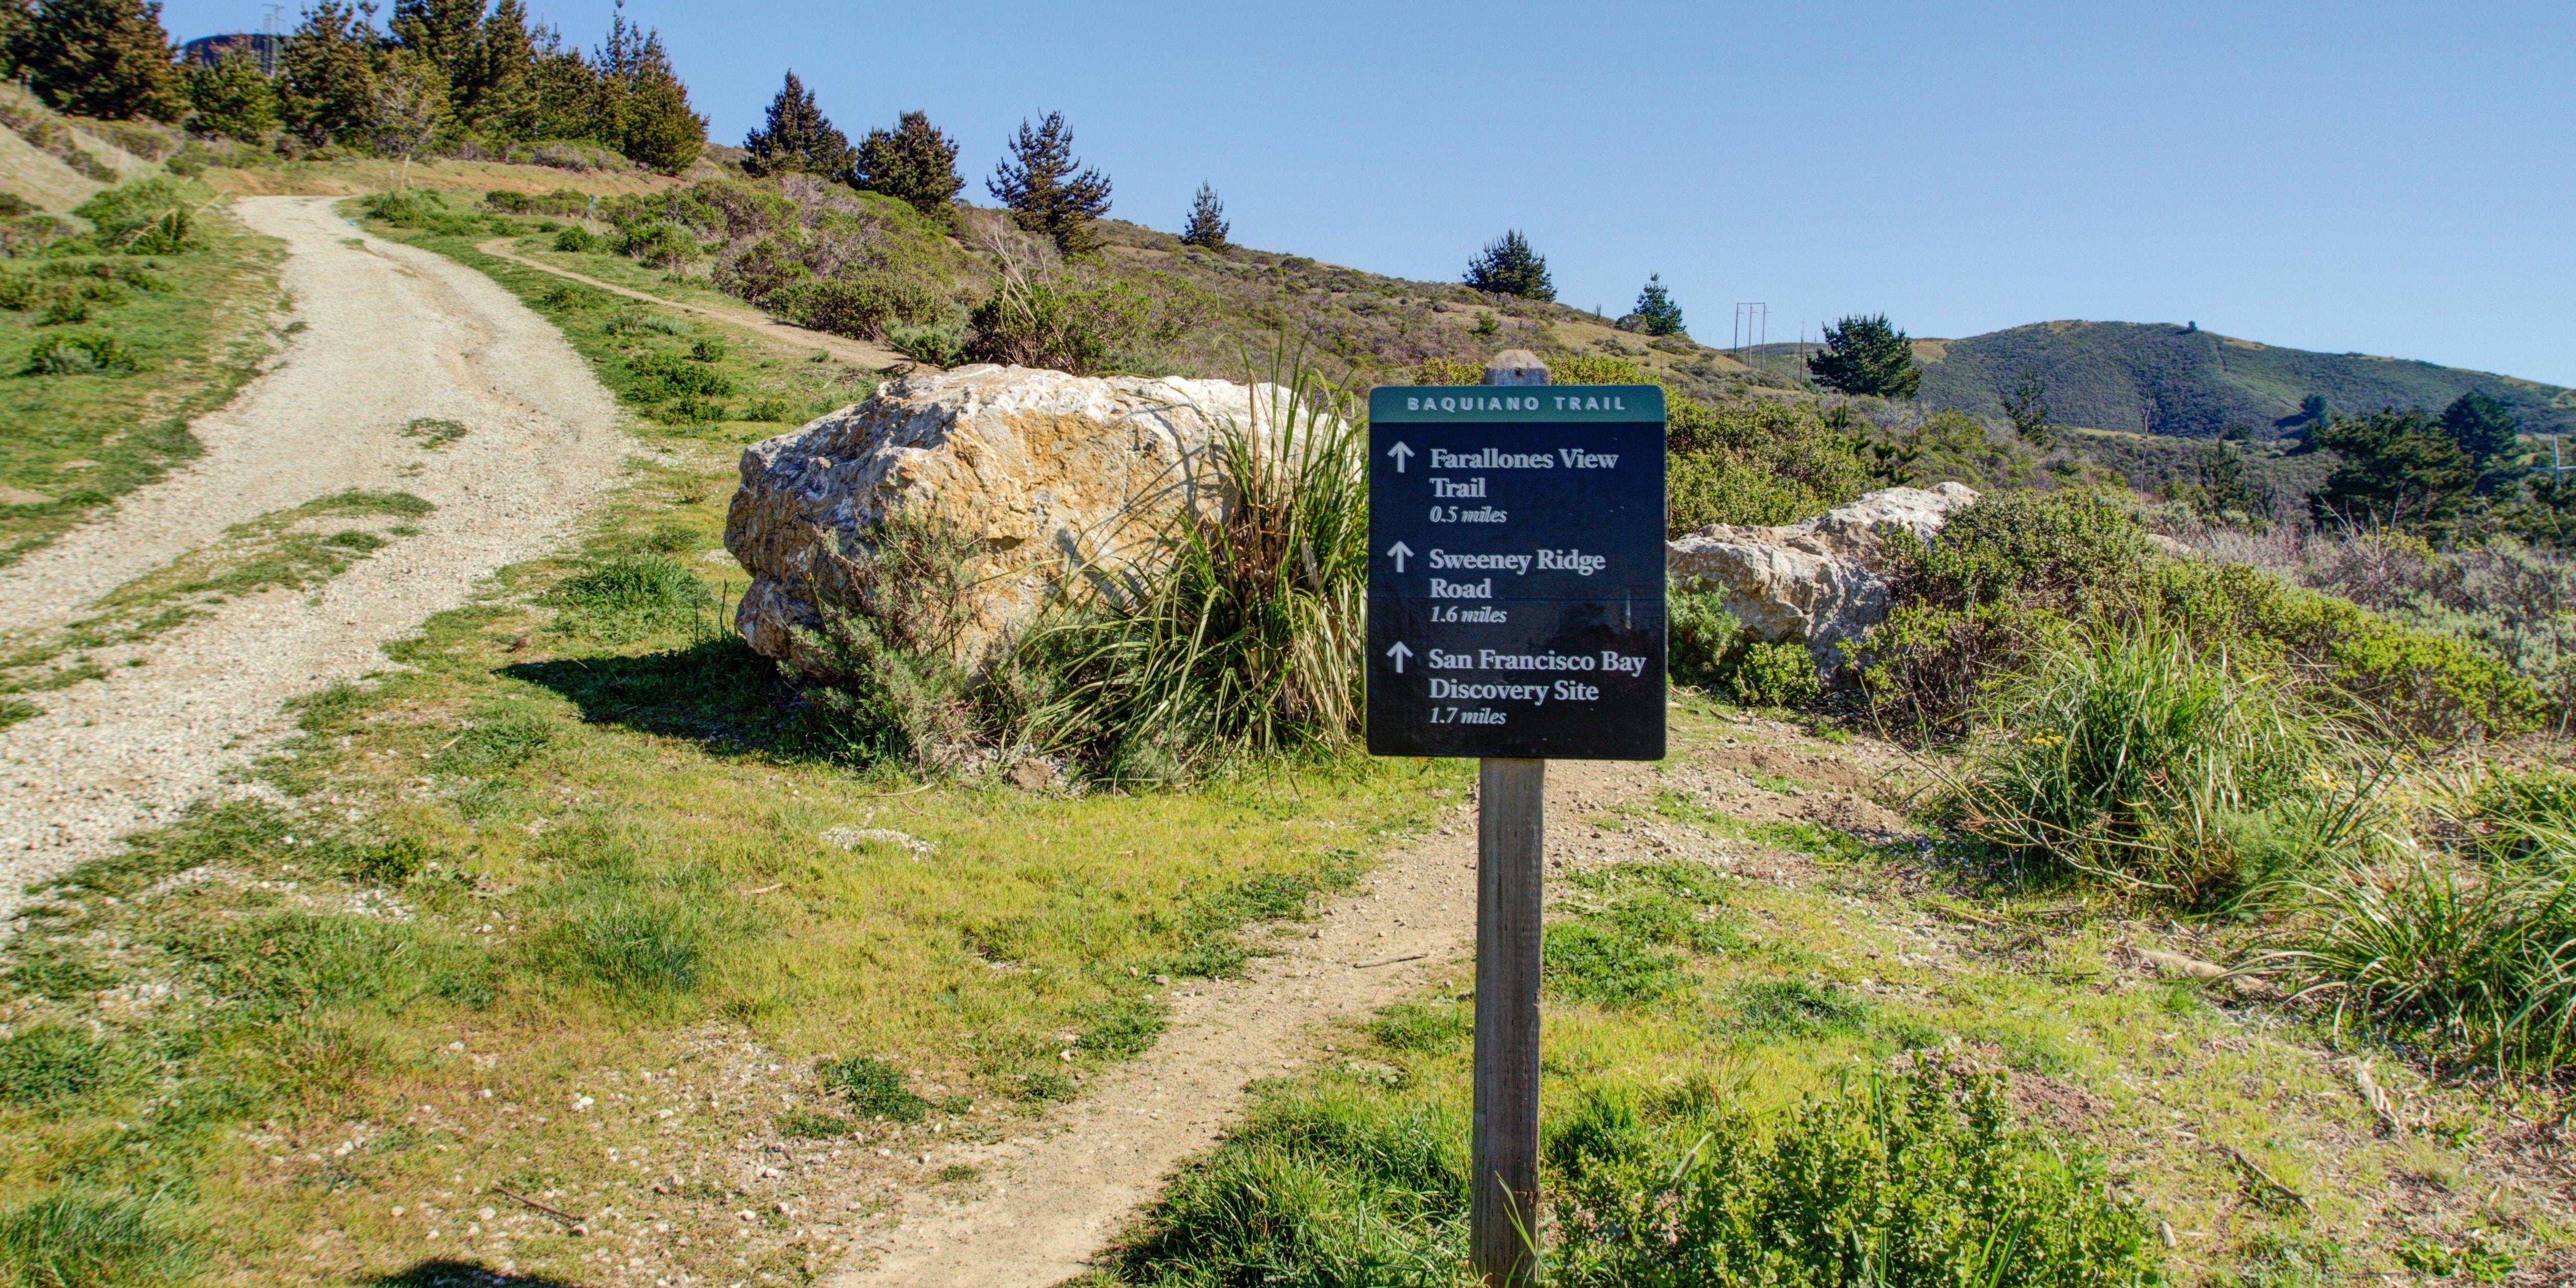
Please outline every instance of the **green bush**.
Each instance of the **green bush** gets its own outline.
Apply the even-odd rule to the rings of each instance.
[[[825,1091],[842,1096],[860,1115],[908,1125],[924,1120],[931,1106],[927,1100],[910,1090],[906,1073],[886,1062],[872,1057],[858,1056],[823,1063],[818,1068]]]
[[[927,365],[945,368],[961,365],[966,361],[964,341],[960,332],[952,328],[933,326],[891,326],[886,331],[886,343],[908,358]]]
[[[829,333],[876,340],[888,339],[892,327],[935,321],[948,312],[948,303],[930,285],[910,275],[881,270],[855,269],[831,277],[807,277],[770,294],[767,306],[799,325]]]
[[[2071,870],[2191,905],[2227,896],[2312,854],[2325,843],[2337,765],[2328,733],[2280,681],[2265,673],[2246,673],[2220,652],[2204,651],[2178,630],[2139,629],[2096,635],[2052,649],[1989,696],[1978,714],[1983,729],[1940,809],[1962,831],[2028,866]]]
[[[703,254],[698,242],[685,226],[662,220],[648,220],[622,227],[611,246],[615,253],[640,260],[655,267],[678,268],[693,262]]]
[[[139,361],[135,354],[111,334],[56,333],[41,337],[31,349],[22,375],[126,374],[139,370]]]
[[[989,734],[990,712],[977,704],[970,677],[955,661],[956,646],[971,622],[968,592],[983,542],[935,514],[891,515],[846,554],[828,552],[812,582],[818,622],[785,670],[804,686],[811,702],[838,724],[851,749],[865,759],[900,758],[928,770],[947,747],[970,744]]]
[[[1807,646],[1798,641],[1752,642],[1745,644],[1726,672],[1724,683],[1737,703],[1759,707],[1789,707],[1810,705],[1821,697],[1822,690],[1816,665]]]
[[[422,189],[401,188],[367,195],[359,201],[360,207],[368,216],[401,228],[432,228],[440,221],[450,217],[443,200],[437,193]]]
[[[555,251],[570,253],[589,253],[604,249],[605,240],[584,228],[575,226],[563,228],[557,232],[552,244]]]
[[[183,184],[167,177],[155,176],[101,191],[73,209],[72,213],[91,222],[99,244],[140,253],[177,253],[187,247],[192,213]]]
[[[2171,625],[2204,649],[2223,649],[2242,666],[2295,676],[2315,704],[2426,739],[2519,732],[2537,725],[2545,706],[2534,685],[2466,640],[2390,621],[2346,600],[2296,587],[2255,568],[2168,557],[2152,548],[2135,516],[2108,498],[2082,493],[2000,493],[1952,517],[1934,544],[1897,530],[1884,539],[1892,609],[1860,642],[1845,644],[1867,709],[1893,731],[1935,738],[1958,737],[1982,691],[2064,645],[2075,632]]]
[[[1035,275],[1014,271],[1006,274],[994,295],[975,308],[969,318],[966,354],[973,361],[1056,369],[1079,375],[1098,375],[1155,361],[1155,355],[1197,326],[1199,302],[1189,287],[1157,277],[1158,293],[1125,279],[1092,280],[1071,274]]]
[[[2100,1161],[2089,1147],[2014,1126],[2001,1077],[1932,1069],[1909,1075],[1859,1077],[1790,1111],[1776,1129],[1721,1107],[1703,1086],[1647,1098],[1600,1091],[1550,1128],[1544,1152],[1560,1180],[1555,1208],[1562,1237],[1554,1281],[1569,1288],[1678,1288],[1711,1284],[2107,1287],[2159,1283],[2159,1261],[2146,1216],[2113,1196]]]
[[[660,353],[643,353],[629,358],[628,363],[635,376],[627,391],[635,400],[651,404],[680,399],[697,400],[722,399],[736,391],[732,380],[724,373],[688,359]]]
[[[1734,650],[1743,629],[1726,606],[1727,592],[1721,588],[1688,585],[1668,579],[1668,669],[1672,680],[1711,687],[1719,682],[1723,663]]]

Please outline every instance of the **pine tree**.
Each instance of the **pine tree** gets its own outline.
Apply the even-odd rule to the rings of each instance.
[[[1523,233],[1515,228],[1488,245],[1470,265],[1463,280],[1477,290],[1543,301],[1553,301],[1555,294],[1544,258],[1536,253]]]
[[[2512,451],[2518,441],[2519,427],[2510,412],[2494,398],[2474,390],[2460,395],[2443,413],[2442,424],[2462,450],[2482,467],[2493,457]]]
[[[475,63],[485,0],[396,0],[388,26],[397,44],[435,67],[450,84],[475,81]]]
[[[754,176],[806,173],[840,181],[851,178],[857,158],[845,135],[822,114],[813,94],[790,69],[780,90],[768,108],[765,125],[750,132],[745,139],[744,171]]]
[[[1181,238],[1181,242],[1214,251],[1227,249],[1230,226],[1224,215],[1223,205],[1211,185],[1203,181],[1197,192]]]
[[[166,121],[178,121],[184,107],[180,79],[157,0],[42,0],[12,52],[30,86],[58,111],[115,121],[143,117]]]
[[[191,68],[186,81],[186,96],[193,113],[186,124],[189,132],[206,137],[223,137],[251,143],[262,142],[279,124],[278,100],[273,86],[261,70],[258,56],[249,48],[234,48],[213,63]]]
[[[279,59],[279,95],[285,128],[316,148],[366,131],[373,117],[374,37],[356,8],[342,0],[315,0],[294,32],[286,40]]]
[[[690,109],[686,90],[670,64],[657,33],[648,33],[636,73],[628,82],[622,116],[623,133],[621,149],[628,158],[664,174],[676,174],[693,164],[705,147],[707,120]]]
[[[476,131],[519,140],[533,137],[535,94],[532,82],[538,53],[523,0],[500,0],[479,27],[468,79],[452,84],[452,108],[460,122]]]
[[[604,117],[613,117],[613,110],[605,105],[611,92],[597,70],[577,48],[566,46],[558,28],[535,28],[531,33],[533,60],[528,72],[528,109],[524,137],[533,140],[595,139],[594,125]]]
[[[2000,395],[2000,401],[2007,417],[2020,438],[2037,446],[2047,446],[2052,439],[2047,428],[2050,413],[2042,380],[2035,371],[2025,370],[2019,375],[2014,386]]]
[[[1110,209],[1111,181],[1094,170],[1085,168],[1072,153],[1073,137],[1059,113],[1051,112],[1034,131],[1025,119],[1011,145],[1012,158],[997,164],[995,174],[987,183],[988,190],[1012,210],[1020,228],[1049,235],[1068,255],[1090,249],[1097,243],[1089,224]]]
[[[438,66],[429,58],[402,47],[387,51],[379,64],[373,83],[370,128],[378,152],[403,159],[398,187],[406,187],[411,159],[428,144],[446,118],[450,86]]]
[[[1909,340],[1905,333],[1893,327],[1883,314],[1868,317],[1850,316],[1824,329],[1825,348],[1808,359],[1809,373],[1822,385],[1845,393],[1893,398],[1912,398],[1919,388],[1922,372],[1914,363]]]
[[[902,112],[894,130],[871,129],[857,148],[856,175],[858,186],[906,202],[926,215],[944,218],[964,182],[955,169],[958,146],[929,122],[924,111]]]
[[[1652,274],[1643,288],[1630,315],[1636,319],[1637,328],[1652,336],[1671,336],[1683,334],[1685,330],[1682,309],[1671,297],[1667,288],[1661,283],[1659,274]]]

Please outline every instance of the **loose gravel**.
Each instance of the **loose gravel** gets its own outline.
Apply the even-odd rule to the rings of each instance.
[[[166,820],[277,743],[293,726],[280,704],[326,685],[386,668],[381,645],[415,632],[431,613],[462,604],[499,567],[547,552],[611,483],[631,442],[617,428],[614,401],[555,330],[490,279],[435,255],[367,236],[331,211],[332,198],[255,197],[231,206],[244,225],[288,244],[282,280],[305,327],[288,338],[282,355],[232,403],[191,426],[206,450],[195,463],[0,574],[0,635],[22,637],[74,618],[104,593],[220,536],[228,526],[352,487],[413,493],[435,504],[415,535],[395,541],[316,591],[250,595],[137,651],[145,664],[36,698],[46,713],[0,732],[0,921],[14,912],[26,885],[113,850],[119,835]],[[455,420],[468,432],[435,452],[400,433],[416,417]]]

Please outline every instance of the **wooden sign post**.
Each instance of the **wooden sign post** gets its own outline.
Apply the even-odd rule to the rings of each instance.
[[[1483,387],[1379,387],[1371,396],[1371,552],[1367,727],[1372,754],[1480,758],[1471,1262],[1491,1288],[1521,1288],[1534,1280],[1537,1265],[1541,968],[1546,758],[1660,759],[1665,748],[1664,403],[1658,386],[1549,386],[1547,369],[1527,351],[1506,351],[1489,362]]]

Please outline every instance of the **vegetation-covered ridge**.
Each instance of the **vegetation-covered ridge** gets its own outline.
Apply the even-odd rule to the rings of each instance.
[[[2038,375],[2053,420],[2076,427],[2209,439],[2241,426],[2264,438],[2297,431],[2315,419],[2310,397],[2346,414],[2413,408],[2440,410],[2471,391],[2496,399],[2533,435],[2576,431],[2576,389],[2414,360],[2299,350],[2221,335],[2189,325],[2055,320],[1958,339],[1915,341],[1924,376],[1919,397],[1927,405],[1990,419],[2006,417],[2005,398],[2025,372]]]

